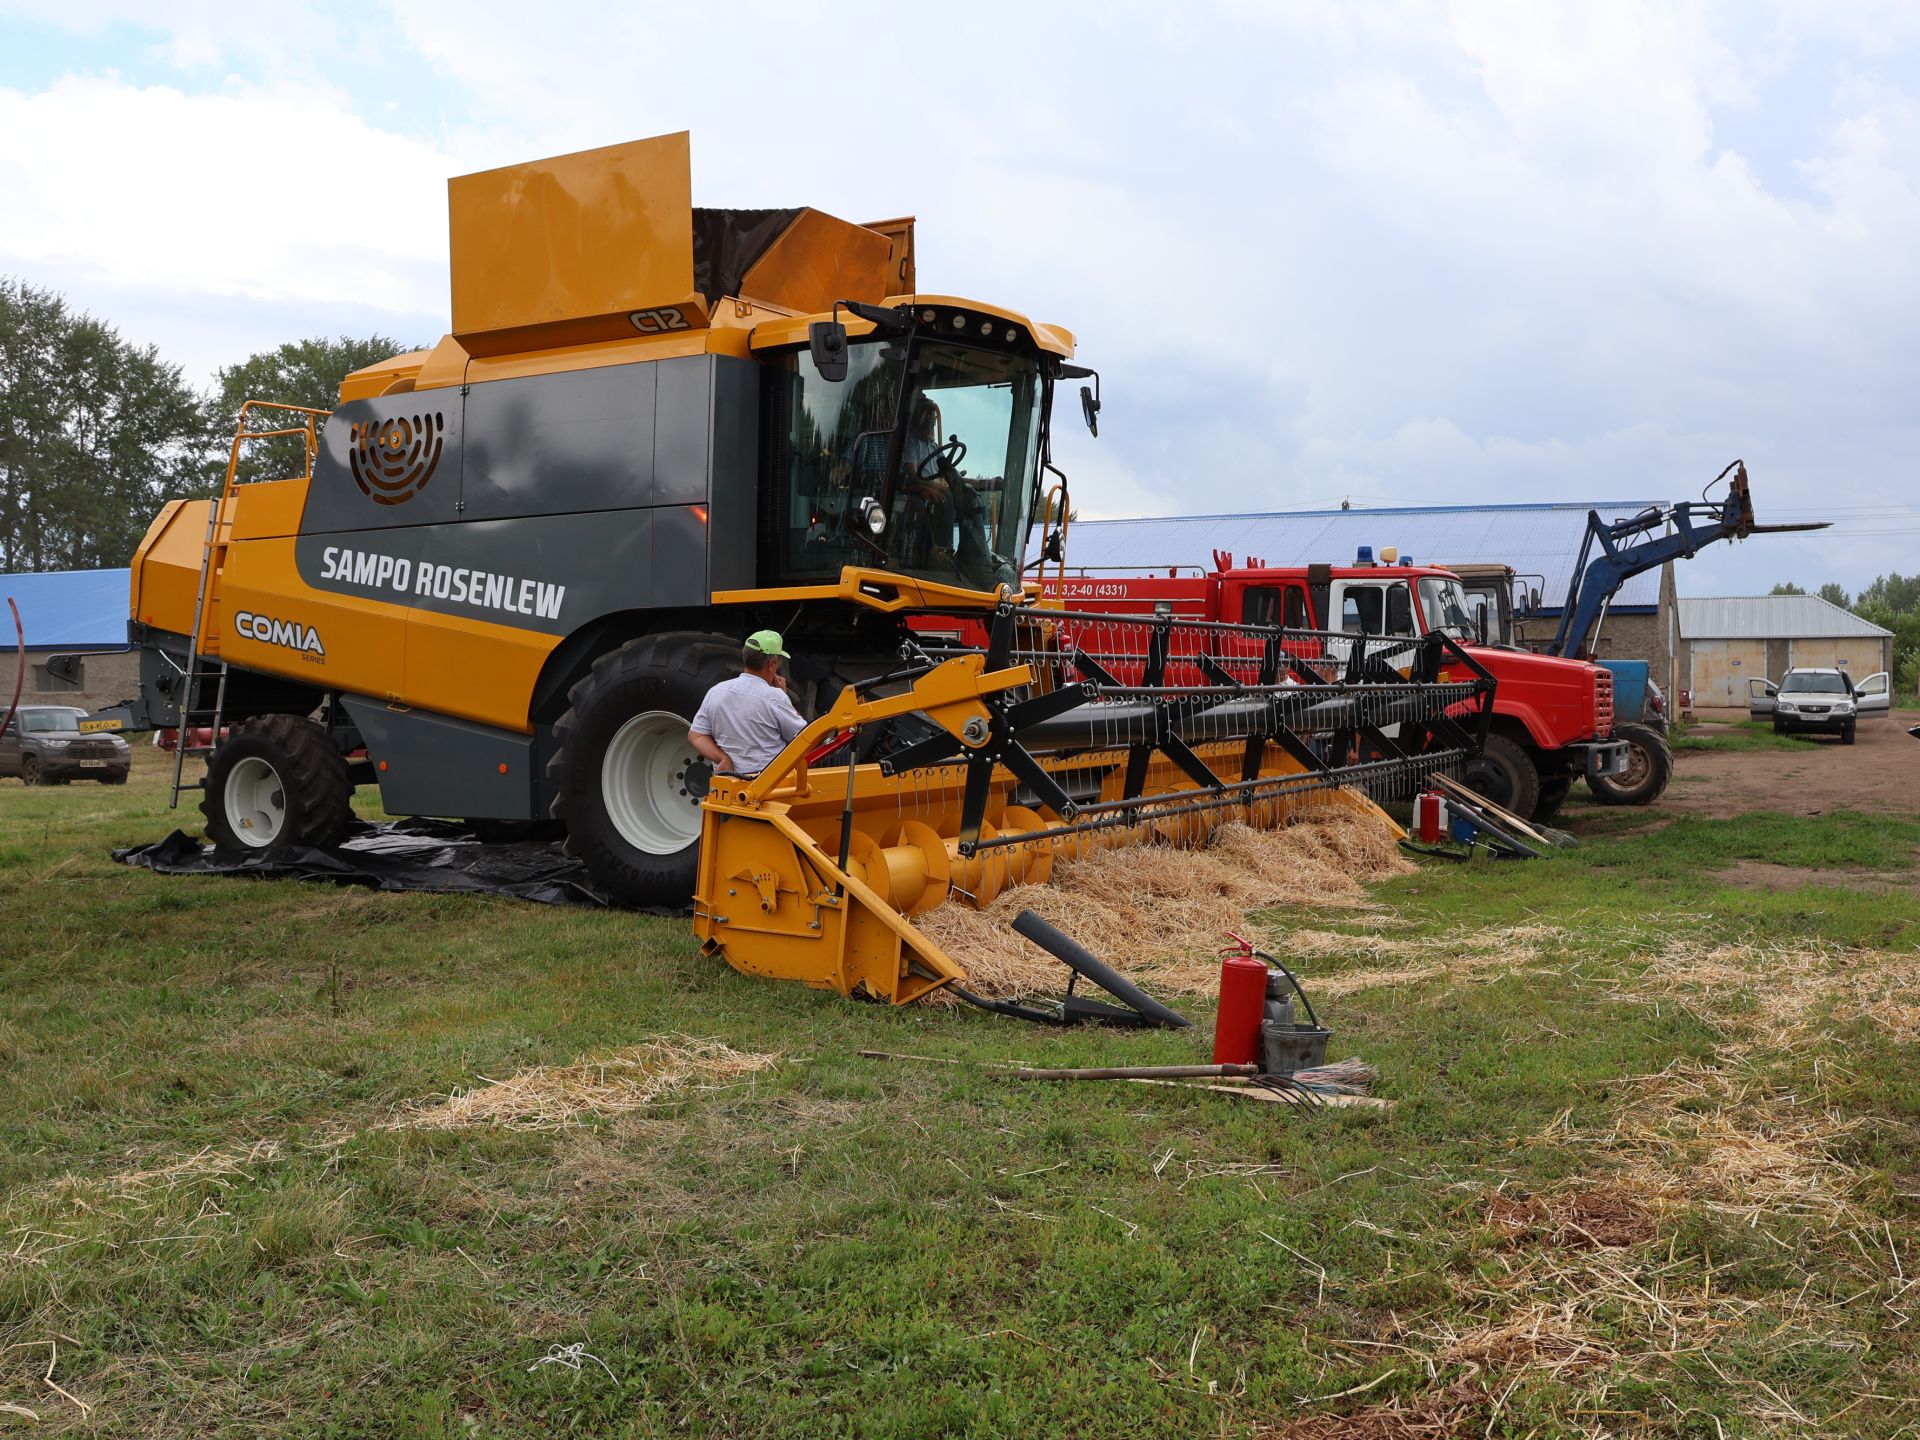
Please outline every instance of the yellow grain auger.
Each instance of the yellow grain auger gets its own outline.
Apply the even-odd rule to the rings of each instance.
[[[901,1004],[948,985],[967,1000],[965,967],[915,926],[913,918],[946,902],[986,906],[1008,885],[1046,882],[1055,862],[1116,844],[1200,845],[1229,821],[1270,829],[1324,805],[1373,808],[1373,798],[1405,797],[1478,751],[1491,711],[1493,681],[1447,635],[1398,639],[1046,609],[1029,596],[997,604],[983,649],[936,637],[977,630],[978,611],[921,612],[928,627],[905,645],[909,671],[886,678],[903,689],[881,697],[852,686],[755,779],[716,778],[705,801],[694,927],[706,947],[741,971]]]

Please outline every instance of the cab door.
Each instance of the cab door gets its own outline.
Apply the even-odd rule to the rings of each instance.
[[[1890,677],[1885,671],[1868,677],[1855,686],[1856,714],[1859,718],[1887,718],[1890,714]]]
[[[1775,683],[1762,677],[1753,677],[1748,680],[1749,712],[1751,718],[1760,719],[1772,716],[1776,711],[1778,687]]]
[[[1386,637],[1413,637],[1416,630],[1410,591],[1405,579],[1337,579],[1330,585],[1328,627],[1347,636]],[[1352,641],[1338,638],[1329,642],[1329,655],[1344,662],[1352,656]],[[1405,669],[1410,660],[1407,652],[1387,655],[1395,669]]]

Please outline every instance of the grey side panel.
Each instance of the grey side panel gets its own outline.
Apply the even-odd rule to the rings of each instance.
[[[713,356],[700,356],[661,361],[649,367],[659,372],[654,461],[656,500],[655,504],[704,504],[708,498],[708,461],[714,422],[712,404]]]
[[[761,365],[725,356],[714,360],[713,434],[708,505],[712,522],[709,555],[709,590],[749,588],[756,583],[756,538],[759,528],[759,433]]]
[[[658,373],[677,362],[653,362],[488,382],[468,386],[465,414],[461,514],[467,520],[624,509],[659,503],[655,485],[655,410]]]
[[[709,603],[707,555],[710,525],[699,515],[704,506],[664,507],[651,512],[654,523],[652,551],[651,602],[654,606],[701,607]]]
[[[448,521],[458,514],[462,436],[462,401],[459,389],[440,389],[353,402],[340,407],[325,423],[300,527],[302,534],[405,527]]]
[[[393,814],[528,820],[536,816],[535,738],[422,711],[393,708],[377,700],[351,695],[341,697],[375,764],[384,808]]]
[[[639,509],[604,513],[545,516],[443,525],[357,536],[315,535],[296,539],[296,565],[304,582],[315,589],[348,594],[552,634],[566,634],[600,614],[652,605],[654,510]]]

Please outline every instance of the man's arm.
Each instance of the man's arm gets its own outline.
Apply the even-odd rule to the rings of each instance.
[[[719,772],[729,772],[735,768],[731,759],[712,737],[710,711],[711,691],[697,710],[689,731],[689,742],[698,754],[712,763]]]
[[[694,730],[689,730],[689,742],[697,753],[714,764],[718,772],[723,773],[730,772],[735,768],[732,761],[710,735]]]
[[[790,741],[804,729],[807,724],[791,701],[786,674],[776,670],[772,683],[782,703],[775,708],[775,720],[784,741]]]

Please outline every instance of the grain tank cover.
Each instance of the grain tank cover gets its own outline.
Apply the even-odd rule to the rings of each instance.
[[[855,225],[813,209],[697,210],[692,205],[688,134],[681,132],[453,178],[449,183],[453,334],[468,354],[488,356],[701,329],[720,300],[733,296],[788,313],[812,313],[845,298],[878,303],[888,295],[901,250],[910,256],[911,236]]]

